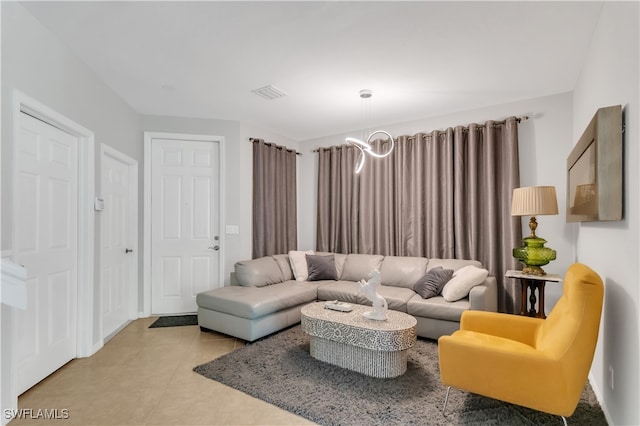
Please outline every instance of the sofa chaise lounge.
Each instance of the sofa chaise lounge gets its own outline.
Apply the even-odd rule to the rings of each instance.
[[[310,281],[303,275],[295,274],[288,254],[270,256],[237,262],[230,280],[231,285],[197,294],[198,322],[201,328],[216,331],[249,341],[254,340],[301,322],[301,307],[311,302],[335,300],[364,305],[372,305],[360,290],[359,281],[363,279],[367,280],[370,272],[376,268],[381,274],[381,284],[377,292],[387,300],[389,309],[405,312],[417,318],[417,336],[433,339],[458,331],[462,312],[469,310],[497,311],[497,283],[495,277],[487,275],[480,284],[474,286],[459,300],[448,302],[440,295],[425,299],[414,291],[414,284],[433,269],[439,267],[455,271],[470,265],[480,268],[482,264],[473,260],[468,260],[352,254],[315,253],[321,256],[332,256],[335,266],[335,280]]]

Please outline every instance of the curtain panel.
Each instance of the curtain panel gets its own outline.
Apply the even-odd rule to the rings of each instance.
[[[287,148],[266,142],[261,139],[252,139],[253,145],[253,224],[252,257],[256,258],[276,254],[286,253],[297,248],[296,175],[296,152]]]
[[[519,298],[515,284],[502,279],[506,270],[515,268],[516,263],[510,251],[520,244],[521,235],[520,220],[509,215],[513,188],[519,187],[517,119],[512,117],[502,122],[488,122],[483,125],[460,126],[442,131],[397,137],[395,150],[389,157],[368,160],[358,176],[354,172],[359,149],[349,145],[318,149],[318,174],[317,251],[470,259],[479,260],[499,282],[499,309],[505,312],[515,312]],[[379,152],[386,150],[385,142],[374,141],[374,151]]]

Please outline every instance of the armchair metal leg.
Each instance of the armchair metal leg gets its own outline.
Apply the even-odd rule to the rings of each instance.
[[[449,386],[448,385],[447,390],[445,397],[444,405],[442,411],[443,415],[445,413],[448,402],[449,395],[451,388],[451,386]],[[561,416],[564,426],[568,426],[568,424],[566,418],[563,416]]]
[[[449,394],[451,389],[451,386],[448,386],[445,398],[445,400],[442,412],[444,413],[446,409],[448,401]],[[566,422],[565,421],[565,426],[566,426]]]

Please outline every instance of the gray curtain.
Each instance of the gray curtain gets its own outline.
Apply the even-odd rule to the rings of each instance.
[[[318,187],[317,238],[316,244],[319,251],[322,251],[321,247],[330,248],[332,252],[341,253],[359,253],[358,226],[358,214],[359,186],[357,182],[358,177],[353,171],[359,151],[353,146],[334,147],[319,150],[319,180]]]
[[[354,147],[346,145],[318,149],[318,178],[317,251],[470,259],[479,260],[499,281],[499,306],[501,311],[515,312],[519,294],[514,282],[504,282],[504,272],[517,266],[510,251],[520,244],[521,232],[519,218],[510,217],[511,190],[519,185],[517,119],[513,117],[501,122],[488,122],[483,125],[460,126],[442,131],[398,137],[395,150],[390,156],[382,159],[368,158],[360,175],[353,173],[359,151]],[[374,141],[375,150],[382,153],[386,148],[381,141]]]
[[[512,249],[521,245],[521,227],[520,218],[511,216],[511,200],[513,189],[519,187],[518,124],[516,117],[511,117],[503,122],[490,121],[481,126],[473,124],[467,127],[457,126],[454,131],[454,155],[455,185],[454,189],[455,219],[455,257],[462,259],[478,259],[497,279],[499,284],[498,303],[500,311],[512,313],[519,312],[519,302],[520,286],[512,279],[504,279],[505,270],[517,268],[517,262],[512,255]]]
[[[281,146],[266,142],[261,139],[252,139],[253,147],[253,243],[252,254],[253,258],[282,253],[297,249],[296,175],[296,152]]]

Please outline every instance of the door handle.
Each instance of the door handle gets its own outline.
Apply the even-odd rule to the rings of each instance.
[[[207,248],[209,249],[217,251],[219,250],[219,246],[217,245],[210,247]]]
[[[126,248],[125,250],[125,254],[127,254],[131,252],[133,252],[133,250],[131,249]]]

